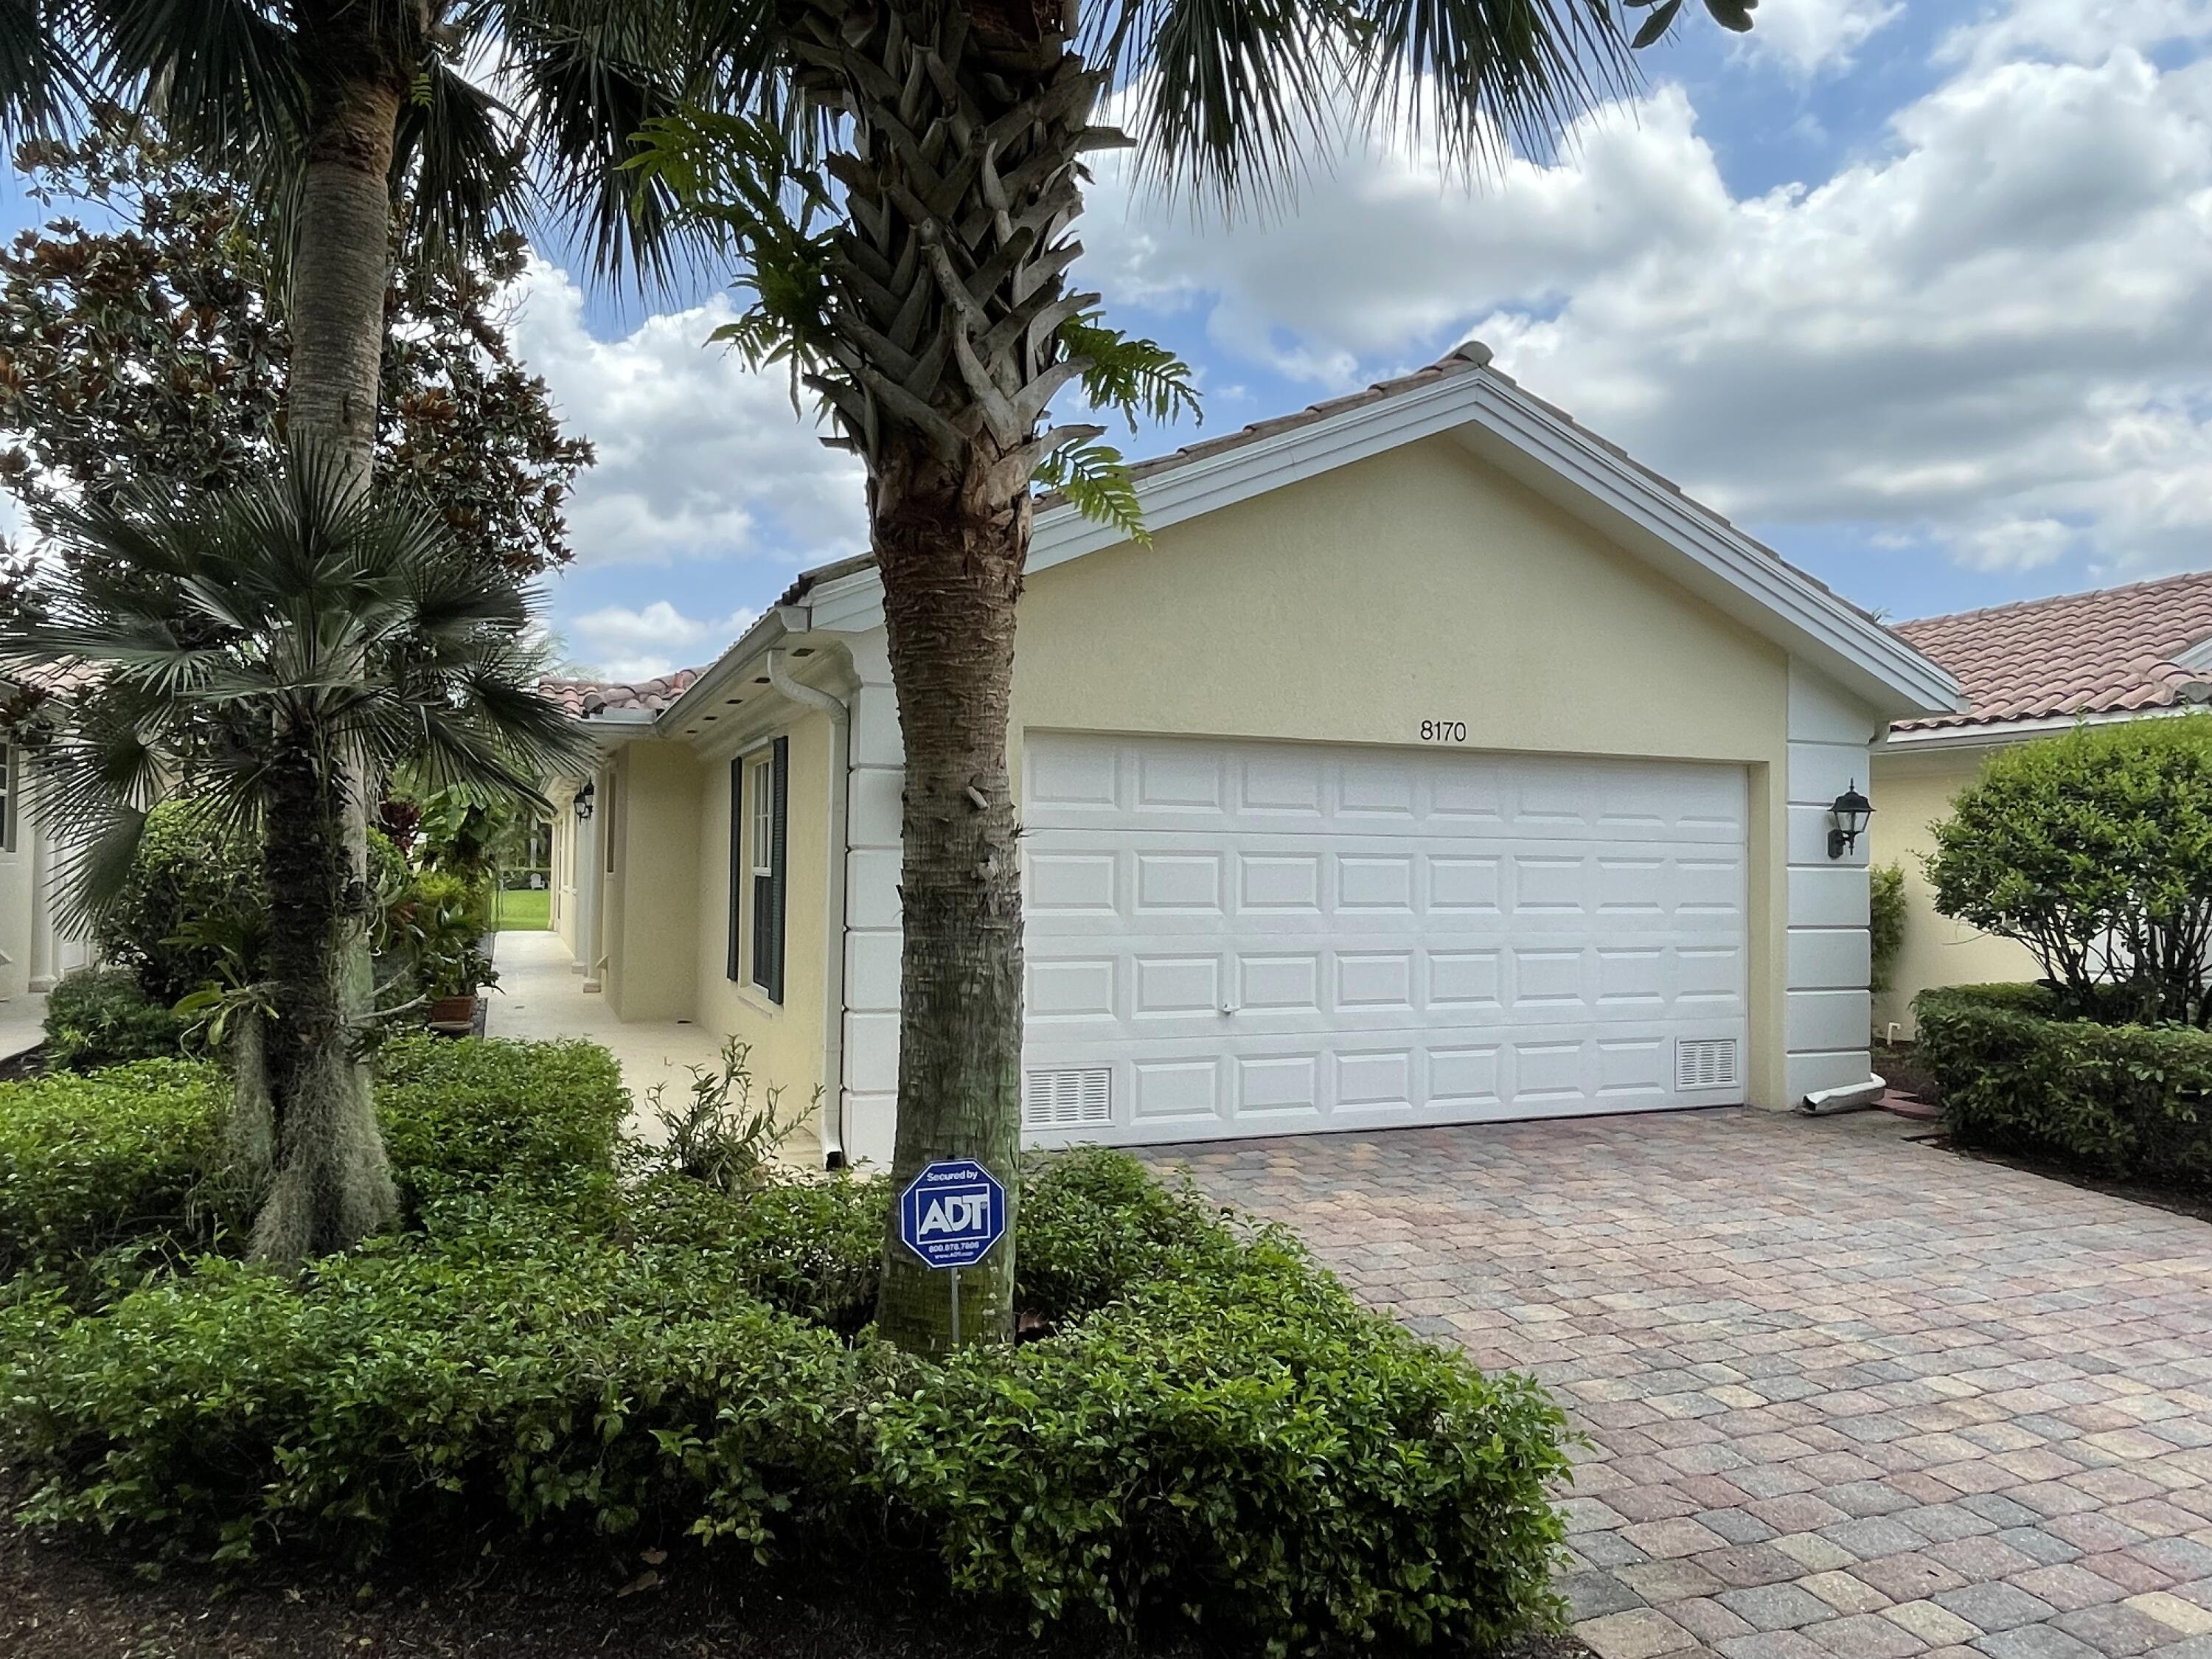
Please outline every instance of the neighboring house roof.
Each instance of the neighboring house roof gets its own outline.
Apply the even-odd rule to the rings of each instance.
[[[2148,711],[2212,701],[2212,572],[2199,572],[2124,586],[2024,602],[1900,623],[1895,631],[1957,678],[1971,702],[1965,713],[1897,722],[1898,731],[1936,730]]]
[[[605,715],[638,712],[654,716],[669,706],[699,678],[702,669],[686,669],[665,676],[635,683],[548,678],[539,680],[539,692],[556,702],[573,717],[587,719]]]

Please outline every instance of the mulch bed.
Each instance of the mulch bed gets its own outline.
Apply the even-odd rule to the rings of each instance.
[[[0,1522],[0,1651],[13,1659],[1229,1659],[1239,1650],[1189,1643],[1133,1644],[1113,1634],[1030,1636],[1022,1621],[959,1606],[902,1583],[894,1563],[852,1563],[852,1576],[835,1578],[791,1563],[753,1572],[734,1554],[709,1558],[679,1545],[655,1565],[641,1552],[558,1556],[524,1550],[396,1569],[388,1564],[366,1582],[337,1576],[272,1574],[228,1580],[195,1568],[143,1577],[125,1560],[80,1540],[45,1540]],[[1538,1638],[1517,1644],[1504,1659],[1590,1659],[1588,1649],[1567,1638]],[[15,1494],[0,1471],[0,1504],[12,1509]]]
[[[2130,1200],[2154,1208],[2212,1223],[2212,1197],[2103,1176],[2079,1170],[2059,1161],[1959,1146],[1947,1134],[1937,1131],[1923,1138],[1926,1143],[1966,1158],[2002,1165],[2074,1187]]]
[[[22,1081],[43,1075],[46,1068],[45,1046],[40,1044],[11,1056],[0,1060],[0,1082]]]

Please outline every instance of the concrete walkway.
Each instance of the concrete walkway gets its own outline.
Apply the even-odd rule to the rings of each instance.
[[[1815,1121],[1734,1110],[1262,1142],[1164,1152],[1219,1198],[1291,1224],[1352,1286],[1419,1331],[1460,1342],[1482,1366],[1528,1370],[1550,1384],[1589,1442],[1565,1506],[1573,1551],[1565,1583],[1581,1637],[1604,1659],[1718,1653],[1730,1659],[2212,1659],[2212,1224],[1911,1143],[1885,1114]]]
[[[559,936],[549,932],[510,932],[498,934],[494,954],[500,984],[486,994],[486,1034],[492,1037],[542,1040],[582,1038],[601,1044],[614,1054],[637,1109],[628,1125],[630,1134],[650,1142],[659,1139],[659,1127],[647,1102],[649,1090],[664,1083],[672,1101],[689,1085],[690,1066],[718,1065],[723,1035],[684,1021],[622,1023],[600,994],[587,994]]]
[[[37,1045],[44,1039],[43,1025],[46,999],[43,994],[21,995],[0,1001],[0,1060],[9,1059]]]

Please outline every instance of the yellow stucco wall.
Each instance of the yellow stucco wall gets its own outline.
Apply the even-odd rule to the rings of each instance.
[[[826,714],[809,713],[763,737],[788,737],[784,997],[780,1006],[748,981],[753,912],[749,886],[740,893],[738,982],[727,977],[731,860],[729,759],[726,755],[705,763],[692,812],[700,830],[697,878],[690,899],[696,905],[696,1019],[717,1038],[734,1035],[750,1046],[757,1089],[781,1088],[787,1115],[802,1110],[823,1078],[826,895],[830,870],[829,812],[833,730]],[[739,830],[738,860],[748,869],[752,857],[750,794]],[[788,1144],[796,1149],[808,1145],[810,1115]]]
[[[687,746],[673,742],[645,741],[624,744],[614,760],[616,874],[607,885],[605,928],[611,958],[604,990],[617,1016],[625,1020],[692,1018],[696,993],[695,969],[700,927],[701,762]]]
[[[1784,1104],[1788,663],[1785,653],[1610,544],[1586,526],[1440,436],[1160,531],[1154,547],[1105,550],[1036,574],[1022,604],[1012,718],[1018,799],[1021,735],[1026,729],[1086,729],[1414,745],[1425,717],[1467,721],[1469,748],[1743,763],[1750,775],[1750,1018],[1754,1099]]]
[[[1870,828],[1873,861],[1901,866],[1908,908],[1904,938],[1890,990],[1875,1001],[1877,1030],[1894,1021],[1911,1034],[1911,1000],[1919,991],[1934,986],[2029,980],[2039,977],[2041,972],[2030,951],[2011,941],[1993,938],[1936,913],[1920,859],[1934,848],[1933,825],[1948,817],[1952,798],[1978,778],[1985,750],[1950,750],[1929,752],[1879,751],[1874,763],[1869,795],[1876,809]]]

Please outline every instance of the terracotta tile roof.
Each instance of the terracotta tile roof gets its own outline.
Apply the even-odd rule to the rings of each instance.
[[[1958,678],[1972,702],[1966,714],[1900,722],[1897,729],[1928,729],[2154,708],[2203,701],[2212,693],[2212,670],[2184,666],[2174,659],[2212,636],[2212,572],[2197,572],[2130,586],[2030,601],[1898,624],[1894,631]]]
[[[689,668],[666,676],[634,683],[546,678],[539,680],[539,692],[556,702],[573,717],[586,719],[609,713],[639,711],[657,715],[692,684],[702,670]]]

